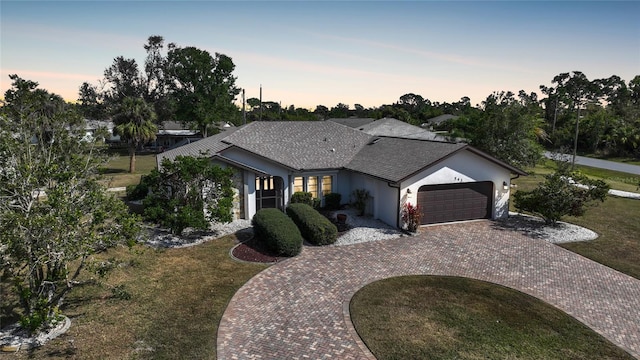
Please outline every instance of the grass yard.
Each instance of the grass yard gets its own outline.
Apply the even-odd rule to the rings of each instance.
[[[351,316],[357,331],[378,360],[395,359],[634,359],[631,356],[568,315],[535,298],[511,289],[480,281],[454,277],[409,276],[382,280],[369,285],[357,292],[350,304]]]
[[[15,359],[171,359],[215,359],[217,330],[220,319],[233,294],[249,279],[266,267],[264,265],[240,263],[232,260],[227,253],[235,243],[235,236],[227,236],[194,247],[179,249],[156,250],[149,248],[138,247],[133,252],[123,248],[111,251],[105,258],[115,257],[123,261],[101,285],[90,285],[72,290],[63,310],[72,320],[72,326],[67,333],[33,352],[21,352],[6,356]],[[7,305],[3,299],[2,324],[12,319],[7,318]]]
[[[604,203],[600,203],[596,206],[589,208],[584,217],[568,217],[562,220],[591,229],[600,235],[598,239],[592,241],[564,244],[560,246],[634,277],[640,279],[640,228],[640,200],[631,199],[608,196]],[[545,168],[539,170],[540,166],[533,170],[536,174],[514,180],[518,190],[531,190],[544,179],[540,173],[545,173]],[[605,170],[601,172],[586,173],[592,177],[599,173],[603,177],[622,174]]]
[[[609,196],[605,202],[596,207],[588,209],[584,217],[575,218],[571,217],[566,218],[565,221],[592,229],[600,235],[598,239],[592,241],[562,244],[562,247],[636,278],[640,280],[640,200],[620,198]]]
[[[125,187],[129,185],[136,185],[139,183],[141,175],[149,174],[152,170],[156,168],[156,158],[155,154],[142,154],[136,155],[136,170],[134,174],[129,174],[129,154],[125,151],[115,152],[111,153],[112,157],[101,169],[104,180],[108,187],[112,188],[117,187]]]

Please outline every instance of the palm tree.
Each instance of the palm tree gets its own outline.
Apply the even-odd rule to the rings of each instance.
[[[122,140],[128,142],[130,161],[129,173],[135,173],[135,152],[139,145],[156,139],[157,127],[154,123],[156,115],[153,109],[142,98],[130,97],[126,97],[119,106],[114,117],[114,122],[116,126],[113,133],[120,136]]]

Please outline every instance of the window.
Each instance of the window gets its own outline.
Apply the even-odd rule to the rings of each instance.
[[[318,178],[314,176],[310,176],[309,178],[308,176],[307,188],[307,192],[309,192],[312,194],[312,198],[314,198],[314,199],[318,197]]]
[[[325,196],[328,194],[332,192],[332,176],[323,176],[322,179],[322,195]]]
[[[274,177],[262,178],[257,177],[256,180],[256,190],[273,190],[275,189],[274,184]]]
[[[304,178],[302,177],[295,177],[294,180],[294,192],[303,192],[304,190]]]

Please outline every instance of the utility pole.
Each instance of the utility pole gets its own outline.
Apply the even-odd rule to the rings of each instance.
[[[246,113],[245,96],[245,89],[242,89],[242,109],[243,121],[243,125],[246,125]]]
[[[580,114],[581,106],[581,102],[578,102],[577,116],[575,129],[574,146],[573,152],[572,165],[571,169],[574,170],[577,153],[577,148],[579,129]]]
[[[262,86],[260,83],[260,106],[259,117],[259,121],[262,121],[263,108],[262,101]]]

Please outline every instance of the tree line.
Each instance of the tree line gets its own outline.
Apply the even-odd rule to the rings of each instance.
[[[348,105],[341,102],[332,107],[318,105],[312,110],[255,98],[246,99],[244,108],[236,105],[241,89],[236,85],[235,66],[231,58],[221,53],[212,54],[192,46],[182,47],[170,42],[165,48],[163,36],[154,35],[149,37],[145,45],[146,59],[140,68],[134,59],[118,56],[104,72],[104,78],[96,85],[83,83],[79,91],[78,107],[85,117],[95,119],[112,118],[116,123],[117,131],[129,142],[131,154],[135,157],[135,146],[152,139],[160,122],[170,120],[179,122],[205,136],[218,132],[219,125],[227,122],[236,125],[254,121],[311,121],[350,117],[375,118],[392,117],[420,127],[430,119],[445,114],[454,115],[458,118],[434,126],[435,130],[447,132],[452,138],[463,138],[473,145],[517,166],[531,166],[538,160],[543,148],[609,156],[640,157],[640,74],[627,82],[615,74],[607,78],[589,80],[580,70],[554,75],[550,86],[540,85],[541,98],[537,93],[498,91],[488,95],[480,104],[472,105],[469,97],[462,97],[458,102],[436,102],[414,93],[403,94],[395,103],[366,108],[360,104]]]

